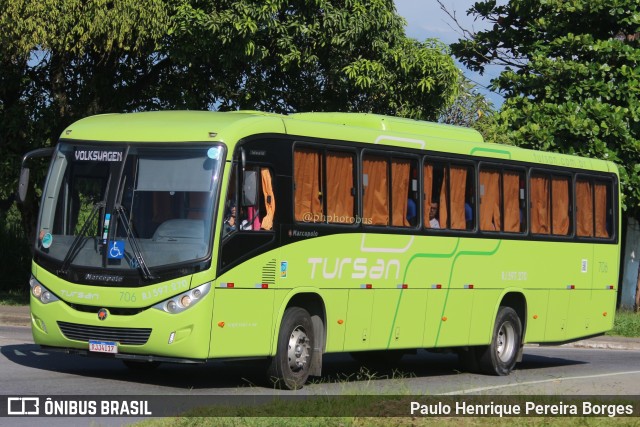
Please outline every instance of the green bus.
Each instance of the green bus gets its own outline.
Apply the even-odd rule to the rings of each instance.
[[[392,360],[419,349],[454,350],[468,370],[507,376],[521,358],[524,343],[561,343],[603,333],[612,328],[616,305],[620,246],[619,180],[616,166],[610,162],[485,143],[477,131],[459,127],[371,114],[345,113],[299,113],[286,116],[259,112],[188,112],[184,111],[101,115],[83,119],[66,128],[55,148],[39,150],[25,155],[18,196],[23,199],[28,183],[28,159],[40,155],[52,157],[42,196],[30,283],[33,338],[38,345],[73,353],[121,358],[129,367],[148,367],[163,362],[200,363],[213,359],[253,358],[267,362],[267,375],[278,387],[301,388],[310,376],[320,376],[324,353],[348,352],[358,359]]]

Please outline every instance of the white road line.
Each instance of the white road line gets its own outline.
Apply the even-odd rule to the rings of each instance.
[[[455,395],[475,393],[504,388],[546,383],[570,380],[599,378],[613,376],[640,374],[640,371],[629,371],[623,372],[580,376],[568,377],[561,377],[543,380],[532,381],[502,385],[475,388],[473,389],[466,389],[438,394],[441,395]]]

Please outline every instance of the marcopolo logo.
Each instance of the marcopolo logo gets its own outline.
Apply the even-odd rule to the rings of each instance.
[[[7,397],[7,415],[40,415],[40,406],[39,397]]]

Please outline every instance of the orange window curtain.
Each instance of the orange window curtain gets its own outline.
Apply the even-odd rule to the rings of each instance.
[[[590,237],[594,235],[593,224],[593,198],[591,185],[590,181],[578,180],[576,184],[576,202],[577,210],[576,214],[577,222],[577,236]]]
[[[549,203],[548,178],[540,176],[535,176],[531,178],[531,229],[532,233],[541,234],[550,234],[550,216]]]
[[[261,229],[266,230],[272,230],[273,226],[273,221],[275,213],[275,198],[273,193],[272,184],[272,180],[270,171],[266,168],[261,168],[262,187],[263,191],[264,201],[266,210],[266,214],[262,220]]]
[[[443,171],[443,178],[441,187],[438,213],[439,221],[440,228],[449,228],[448,217],[449,217],[448,212],[448,172],[449,168],[444,166]]]
[[[305,149],[299,149],[294,152],[294,157],[295,209],[294,207],[296,221],[313,222],[323,222],[322,212],[320,170],[321,162],[320,154],[316,151]]]
[[[594,187],[595,197],[595,236],[601,238],[609,238],[609,233],[607,230],[607,185],[602,183],[595,183]]]
[[[410,225],[407,219],[407,214],[408,196],[410,181],[410,160],[405,160],[393,159],[391,165],[392,183],[392,225],[395,226],[407,227]]]
[[[487,171],[482,170],[480,174],[480,229],[484,231],[501,231],[500,199],[500,172],[491,170]]]
[[[467,167],[453,166],[450,169],[450,176],[451,184],[450,188],[451,198],[450,202],[451,216],[451,229],[466,229],[465,210],[466,178],[467,178]]]
[[[570,200],[569,191],[569,179],[554,177],[552,180],[552,201],[553,205],[552,214],[552,233],[555,235],[568,235],[570,230],[569,209]]]
[[[430,221],[429,216],[433,194],[433,166],[429,164],[425,164],[423,170],[423,179],[424,201],[424,225],[426,228],[430,228]]]
[[[389,225],[389,219],[388,180],[387,159],[378,157],[368,156],[363,160],[363,172],[366,176],[367,186],[364,187],[363,208],[363,220],[365,224],[378,225]]]
[[[505,171],[503,174],[503,195],[504,231],[507,232],[520,232],[521,228],[520,222],[519,189],[520,175],[516,172]]]
[[[328,222],[337,223],[351,223],[355,222],[354,213],[353,178],[353,157],[350,153],[329,152],[326,159],[327,187],[326,195],[327,203],[327,216]]]

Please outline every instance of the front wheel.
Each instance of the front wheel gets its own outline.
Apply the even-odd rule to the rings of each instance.
[[[305,309],[298,307],[291,307],[286,309],[282,319],[278,339],[276,353],[271,362],[267,372],[270,380],[275,386],[292,390],[302,388],[308,379],[311,362],[311,357],[314,346],[314,338],[312,322],[309,313]]]
[[[489,346],[483,348],[479,353],[478,366],[481,371],[486,374],[503,376],[509,374],[515,366],[522,339],[522,324],[516,312],[510,307],[501,306],[498,312],[495,323],[491,342]]]

